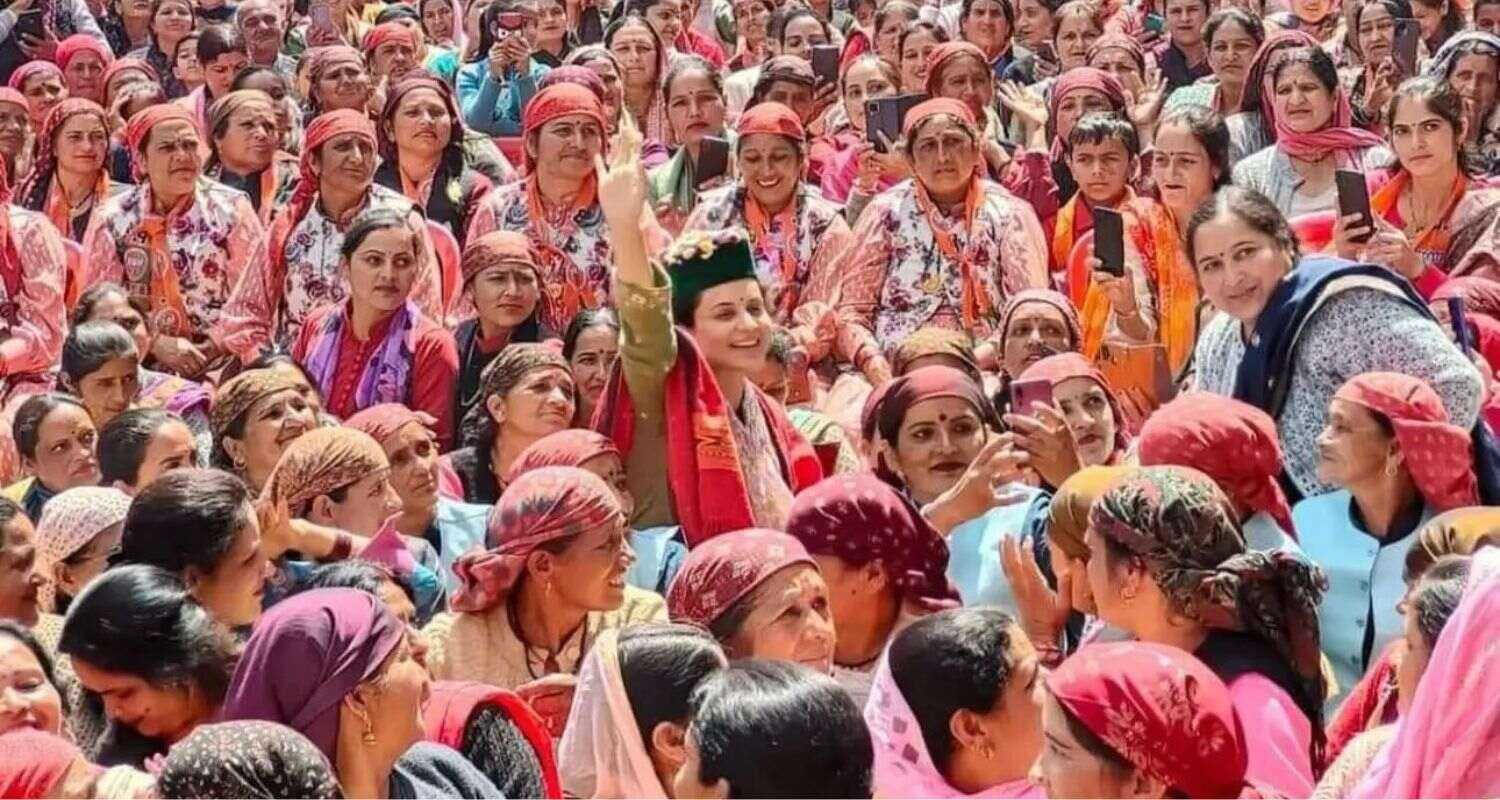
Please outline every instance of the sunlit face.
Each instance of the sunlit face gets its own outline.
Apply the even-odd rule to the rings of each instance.
[[[891,466],[901,478],[914,499],[921,503],[930,502],[957,482],[988,439],[988,432],[975,409],[965,400],[953,397],[936,397],[919,401],[910,407],[902,421],[892,453]]]
[[[1118,47],[1107,47],[1094,50],[1088,65],[1102,70],[1114,76],[1123,86],[1130,87],[1141,86],[1143,79],[1141,66],[1130,52]]]
[[[1065,71],[1086,64],[1088,51],[1097,39],[1102,35],[1102,31],[1090,16],[1079,13],[1070,13],[1056,22],[1054,44],[1058,54],[1061,70]]]
[[[175,199],[187,196],[192,192],[202,170],[201,140],[196,125],[187,120],[173,119],[159,123],[152,128],[145,144],[145,169],[153,191],[158,197]]]
[[[54,564],[52,578],[58,593],[71,597],[77,596],[88,583],[104,571],[109,557],[119,550],[123,529],[123,520],[99,532],[63,560]]]
[[[1422,101],[1406,95],[1398,101],[1389,130],[1389,138],[1402,166],[1415,177],[1446,174],[1455,168],[1459,148],[1463,138],[1462,131],[1455,131],[1450,123],[1430,110]]]
[[[677,76],[667,88],[667,112],[669,121],[679,143],[688,146],[696,146],[703,136],[722,136],[726,111],[724,99],[710,75],[700,71],[688,71]]]
[[[426,643],[420,636],[408,631],[380,668],[375,677],[359,686],[356,691],[368,712],[372,729],[379,732],[376,744],[383,759],[394,759],[424,738],[422,712],[431,695],[431,676],[423,665],[426,654]],[[356,730],[340,735],[356,739],[362,735]]]
[[[319,75],[313,90],[316,94],[322,112],[344,109],[362,110],[368,101],[372,88],[371,78],[361,61],[353,59],[339,61],[325,67]]]
[[[315,413],[299,389],[287,389],[257,401],[245,414],[243,434],[239,439],[225,436],[225,447],[247,482],[254,488],[262,486],[284,450],[292,441],[316,425]]]
[[[560,553],[551,557],[553,575],[551,581],[559,596],[571,606],[592,611],[605,611],[619,608],[623,601],[626,582],[625,573],[636,558],[627,538],[627,530],[622,519],[583,532]]]
[[[569,426],[575,413],[576,389],[572,376],[567,370],[557,367],[545,367],[528,372],[504,397],[489,397],[486,402],[492,416],[500,426],[502,436],[514,435],[520,440],[535,440]]]
[[[1497,92],[1500,92],[1500,55],[1473,54],[1459,58],[1449,73],[1449,82],[1463,99],[1465,112],[1468,122],[1468,140],[1473,141],[1483,129],[1483,124],[1495,107]],[[1492,5],[1485,8],[1500,17],[1500,5]],[[1500,30],[1500,20],[1496,27]]]
[[[620,62],[625,74],[622,76],[626,84],[635,87],[654,85],[657,80],[658,58],[656,44],[650,32],[638,24],[628,24],[619,30],[608,47]]]
[[[692,331],[707,361],[715,371],[730,370],[748,377],[759,372],[765,360],[774,323],[766,306],[760,284],[755,279],[743,279],[717,285],[704,291],[700,296],[693,314]]]
[[[139,392],[139,358],[134,352],[124,356],[107,361],[97,369],[79,378],[77,382],[77,391],[97,427],[101,428],[116,416],[133,405]]]
[[[1420,628],[1414,611],[1408,608],[1404,616],[1404,629],[1403,633],[1404,645],[1399,654],[1396,671],[1398,712],[1403,715],[1409,712],[1422,676],[1425,672],[1432,656],[1432,645],[1427,641]]]
[[[951,60],[941,68],[937,82],[938,96],[960,100],[966,104],[977,119],[983,119],[986,108],[992,105],[994,98],[993,71],[988,64],[971,57],[960,57]]]
[[[350,295],[355,307],[371,309],[381,315],[392,314],[402,307],[410,295],[419,262],[419,248],[417,237],[411,229],[403,225],[374,231],[363,239],[347,261],[350,286]]]
[[[1334,94],[1318,79],[1306,64],[1294,64],[1281,69],[1275,80],[1273,104],[1274,111],[1293,130],[1300,133],[1308,133],[1320,130],[1331,122],[1334,110]]]
[[[901,44],[900,63],[902,82],[902,90],[906,92],[917,92],[925,90],[928,54],[940,44],[934,35],[925,29],[916,29],[907,35]]]
[[[184,84],[190,88],[196,88],[204,84],[204,73],[196,53],[197,36],[193,35],[180,41],[173,56],[173,74]]]
[[[583,330],[577,338],[570,360],[570,365],[579,393],[579,408],[585,412],[583,419],[590,419],[606,385],[619,350],[619,335],[616,329],[607,325],[596,325]]]
[[[679,0],[657,0],[646,11],[644,15],[646,20],[664,43],[675,43],[682,32],[684,24],[684,4]]]
[[[1063,312],[1048,302],[1029,302],[1022,304],[1013,311],[1007,325],[1002,356],[1005,372],[1012,377],[1020,375],[1027,367],[1048,356],[1069,350],[1072,346],[1072,338],[1068,324]]]
[[[824,674],[831,673],[835,633],[827,586],[817,568],[807,564],[794,564],[777,571],[759,585],[751,595],[752,609],[739,630],[725,646],[734,657],[798,662]]]
[[[189,566],[185,579],[195,597],[219,623],[232,627],[250,625],[260,616],[266,581],[272,567],[261,547],[260,527],[254,510],[247,501],[241,517],[245,522],[236,533],[229,549],[207,573]]]
[[[242,52],[234,52],[222,54],[203,65],[204,81],[210,98],[222,97],[230,91],[230,87],[238,73],[250,64],[248,55]]]
[[[1249,32],[1236,22],[1227,20],[1217,28],[1208,49],[1209,66],[1220,81],[1238,85],[1243,84],[1259,44]]]
[[[578,467],[599,476],[612,490],[623,511],[626,520],[631,520],[635,510],[635,500],[629,488],[626,469],[619,455],[615,453],[606,453],[594,457],[582,463]]]
[[[1373,413],[1367,407],[1334,397],[1330,402],[1326,423],[1317,440],[1318,456],[1318,477],[1320,481],[1341,487],[1348,487],[1376,480],[1399,453],[1393,436],[1386,433]]]
[[[276,153],[279,137],[278,125],[275,112],[268,102],[246,102],[231,113],[222,135],[216,139],[216,145],[221,161],[241,174],[253,174],[269,167]]]
[[[453,5],[445,0],[431,0],[422,7],[422,25],[427,36],[432,40],[440,43],[453,41]]]
[[[604,104],[606,121],[611,121],[611,125],[618,119],[623,103],[624,80],[614,63],[605,57],[597,57],[581,65],[590,69],[599,77],[605,88]]]
[[[402,510],[410,514],[423,514],[429,512],[437,503],[438,471],[438,449],[433,433],[421,422],[408,422],[380,443],[390,461],[389,483],[399,497]]]
[[[123,89],[134,84],[148,82],[148,77],[143,71],[132,68],[128,68],[119,71],[112,75],[106,84],[106,106],[118,96]]]
[[[1217,173],[1202,142],[1182,124],[1163,124],[1157,131],[1156,152],[1152,167],[1154,178],[1163,202],[1180,219],[1184,219],[1213,193]]]
[[[423,88],[408,91],[402,97],[388,126],[399,151],[426,158],[434,157],[450,144],[453,121],[447,105],[436,90]]]
[[[281,46],[284,22],[279,3],[268,0],[254,0],[253,2],[241,3],[237,17],[241,32],[250,50],[261,53],[275,53]]]
[[[1113,109],[1107,96],[1102,92],[1089,88],[1081,88],[1070,91],[1059,101],[1055,125],[1058,136],[1066,141],[1073,128],[1082,117],[1090,113],[1110,113]]]
[[[944,202],[955,202],[966,194],[978,164],[979,155],[974,133],[952,115],[940,114],[925,121],[912,131],[909,142],[909,156],[918,180],[934,198]]]
[[[813,87],[798,81],[778,80],[772,82],[765,92],[765,100],[778,103],[786,106],[795,112],[804,125],[809,124],[816,110]]]
[[[603,151],[604,133],[597,120],[587,115],[567,115],[543,124],[534,139],[527,140],[539,172],[580,182],[593,173],[596,159]]]
[[[98,102],[102,101],[103,93],[102,79],[104,68],[104,63],[97,54],[90,52],[82,52],[73,56],[63,74],[70,96],[86,98]]]
[[[964,39],[978,47],[987,54],[1001,52],[1009,42],[1011,31],[1000,0],[976,0],[970,6],[969,14],[961,20],[961,34]]]
[[[1073,436],[1078,457],[1083,467],[1107,464],[1115,449],[1116,430],[1118,424],[1104,388],[1091,379],[1079,377],[1057,382],[1053,388],[1054,402],[1062,413]]]
[[[866,110],[865,105],[868,100],[894,96],[898,88],[891,80],[879,61],[868,59],[862,59],[849,68],[843,79],[843,93],[844,107],[850,122],[850,128],[862,137],[866,131]]]
[[[785,26],[781,43],[781,55],[795,56],[810,61],[813,47],[829,44],[828,34],[820,21],[812,16],[802,15],[793,20]]]
[[[1332,0],[1293,0],[1290,4],[1293,14],[1302,22],[1312,24],[1319,23],[1331,13],[1332,7]]]
[[[71,661],[79,683],[102,700],[106,716],[118,724],[149,738],[160,738],[172,741],[182,737],[213,711],[195,684],[152,684],[138,676],[105,670],[76,657]]]
[[[899,41],[900,35],[905,26],[911,21],[901,14],[889,13],[881,18],[874,37],[876,55],[893,65],[899,65],[901,58],[899,50]]]
[[[536,267],[530,264],[511,261],[490,266],[475,275],[471,287],[476,308],[481,319],[496,330],[513,331],[534,314],[540,299],[540,289]]]
[[[95,451],[97,437],[96,428],[87,410],[65,402],[45,415],[38,427],[35,453],[29,457],[23,456],[23,461],[36,475],[38,480],[51,491],[58,492],[74,487],[96,485],[100,477]]]
[[[84,175],[97,175],[103,167],[109,143],[109,135],[102,119],[93,113],[78,113],[68,118],[57,131],[54,140],[54,147],[59,169],[73,174]]]
[[[1383,3],[1370,2],[1364,4],[1357,13],[1358,22],[1357,38],[1361,52],[1368,63],[1378,64],[1391,56],[1396,24],[1395,20]]]
[[[362,193],[371,185],[377,161],[376,147],[373,141],[362,134],[347,133],[334,136],[321,146],[317,156],[317,173],[323,188],[334,189],[349,193]]]
[[[1290,254],[1271,237],[1254,229],[1233,214],[1221,213],[1198,227],[1194,232],[1195,268],[1202,293],[1215,307],[1247,325],[1253,325],[1274,290],[1292,266]]]
[[[121,292],[111,291],[98,298],[93,305],[86,321],[107,320],[114,322],[130,334],[135,342],[137,353],[149,352],[152,339],[144,318],[140,311],[129,303],[128,298]]]
[[[163,474],[176,469],[198,467],[197,448],[193,433],[183,422],[173,420],[159,427],[148,444],[137,472],[135,485],[132,490],[148,485]]]
[[[30,104],[32,115],[39,123],[53,106],[68,96],[61,74],[54,70],[30,77],[23,83],[22,92]]]
[[[1054,25],[1052,10],[1040,0],[1021,0],[1018,6],[1015,28],[1015,36],[1027,48],[1033,51],[1039,50],[1044,44],[1052,41]]]
[[[1172,42],[1182,47],[1194,47],[1202,43],[1202,29],[1208,15],[1207,0],[1166,0],[1165,11],[1167,29]]]
[[[159,5],[152,19],[151,28],[158,40],[176,41],[189,34],[193,28],[193,13],[190,5],[180,2],[164,2]]]
[[[1067,721],[1066,713],[1054,695],[1043,688],[1041,706],[1041,723],[1043,743],[1038,759],[1030,774],[1031,780],[1043,788],[1048,798],[1129,798],[1136,795],[1127,789],[1129,775],[1120,773],[1115,767],[1092,754],[1073,734]]]
[[[386,469],[379,469],[342,488],[340,500],[328,494],[313,500],[314,513],[309,517],[312,521],[345,531],[357,536],[371,537],[378,533],[385,520],[402,509],[404,502],[391,483]]]
[[[1136,160],[1121,141],[1111,137],[1099,142],[1081,142],[1070,147],[1068,158],[1070,172],[1078,183],[1080,191],[1089,202],[1096,205],[1113,206],[1123,198],[1130,179],[1135,172]]]
[[[758,133],[746,136],[740,141],[738,149],[738,170],[742,181],[749,193],[765,208],[780,209],[790,202],[797,189],[803,165],[800,148],[788,138],[779,135]]]
[[[31,729],[60,735],[62,723],[61,697],[56,687],[48,681],[39,660],[29,647],[10,635],[0,634],[0,734],[19,729]]]

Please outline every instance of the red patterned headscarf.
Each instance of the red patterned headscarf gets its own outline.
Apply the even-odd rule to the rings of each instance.
[[[391,42],[399,42],[404,41],[409,44],[415,49],[417,45],[415,33],[409,28],[399,22],[387,22],[375,26],[363,37],[362,48],[365,55],[372,56],[381,45]]]
[[[60,102],[49,111],[36,137],[36,152],[31,173],[19,189],[17,195],[29,207],[47,211],[47,196],[45,192],[50,188],[56,169],[55,137],[59,129],[72,117],[82,114],[91,114],[97,117],[105,130],[109,130],[108,116],[102,107],[92,101],[82,98],[69,98]],[[59,226],[59,230],[67,229]]]
[[[52,791],[82,755],[76,745],[60,736],[29,728],[19,728],[0,736],[0,798],[44,798],[53,796]]]
[[[1075,719],[1132,765],[1169,786],[1168,794],[1199,798],[1237,798],[1244,792],[1248,757],[1243,730],[1226,685],[1203,663],[1179,648],[1144,641],[1096,644],[1083,648],[1045,676],[1046,686],[1062,707]]]
[[[1110,49],[1117,49],[1125,51],[1133,60],[1142,73],[1143,77],[1146,69],[1146,52],[1137,41],[1124,33],[1117,31],[1107,31],[1089,48],[1087,55],[1087,61],[1091,63],[1096,56],[1103,51]]]
[[[436,421],[430,414],[413,410],[399,403],[383,403],[366,408],[347,418],[344,422],[345,427],[363,432],[383,446],[385,441],[410,424],[416,424],[422,426],[430,432],[435,429]]]
[[[450,603],[453,610],[463,612],[483,612],[501,602],[523,574],[527,557],[540,545],[608,526],[625,526],[624,514],[611,488],[594,474],[575,467],[545,467],[528,472],[509,485],[489,515],[486,534],[487,551],[462,556],[453,566],[460,584]]]
[[[619,450],[611,439],[593,430],[572,428],[554,432],[536,441],[523,450],[512,464],[506,480],[510,484],[527,472],[546,467],[556,466],[579,467],[596,457],[612,454],[619,457]]]
[[[750,134],[766,134],[782,136],[800,145],[806,143],[806,132],[797,114],[784,104],[772,101],[764,101],[746,110],[739,120],[737,128],[741,141]]]
[[[7,84],[9,88],[19,91],[24,91],[25,84],[33,77],[46,74],[55,74],[58,79],[62,80],[62,73],[59,67],[51,61],[39,60],[33,60],[22,65],[12,72]]]
[[[1087,378],[1102,388],[1108,400],[1115,421],[1115,445],[1114,454],[1109,463],[1113,463],[1128,449],[1129,441],[1126,419],[1113,389],[1094,363],[1077,352],[1065,352],[1046,357],[1026,368],[1015,380],[1020,381],[1046,380],[1055,388],[1058,383],[1073,378]]]
[[[1277,480],[1282,468],[1282,457],[1275,422],[1264,411],[1237,400],[1205,392],[1190,392],[1182,395],[1159,408],[1144,424],[1137,441],[1140,466],[1173,465],[1192,467],[1208,475],[1221,487],[1243,517],[1256,512],[1266,512],[1288,535],[1295,535],[1289,506]]]
[[[929,612],[958,606],[960,597],[946,576],[950,552],[943,538],[901,494],[870,473],[859,473],[828,478],[799,494],[792,504],[786,526],[789,535],[799,540],[811,555],[833,555],[856,567],[878,560],[883,563],[893,584],[903,597]]]
[[[564,116],[581,115],[589,117],[598,123],[601,131],[608,131],[602,101],[589,89],[575,83],[558,83],[539,92],[529,101],[523,113],[523,137],[529,137],[547,123]],[[530,156],[526,155],[526,171],[531,172]]]
[[[1426,503],[1438,510],[1479,504],[1470,435],[1463,429],[1450,423],[1440,397],[1424,381],[1400,373],[1374,372],[1352,377],[1335,393],[1334,398],[1358,404],[1388,419],[1394,430],[1405,465]]]
[[[989,62],[980,48],[970,42],[959,40],[940,44],[929,53],[926,60],[926,79],[925,90],[928,95],[935,98],[940,96],[939,89],[941,72],[948,65],[963,57],[969,57],[988,68]]]
[[[135,113],[126,124],[123,133],[123,137],[131,158],[133,171],[138,179],[145,175],[145,161],[142,149],[152,129],[159,124],[169,121],[186,121],[198,129],[198,121],[194,113],[175,103],[163,103],[149,106]]]
[[[1115,112],[1124,115],[1127,107],[1127,100],[1123,87],[1113,75],[1097,68],[1084,66],[1071,69],[1061,75],[1054,85],[1049,101],[1048,131],[1052,144],[1052,156],[1054,161],[1060,159],[1066,145],[1056,127],[1060,106],[1068,95],[1078,90],[1091,89],[1104,94]]]
[[[752,528],[718,535],[691,549],[666,597],[671,621],[696,624],[708,628],[727,611],[777,572],[792,565],[805,564],[817,568],[816,563],[798,539],[779,531]]]
[[[55,62],[60,70],[65,71],[73,58],[82,53],[93,53],[100,59],[102,67],[106,69],[112,64],[114,57],[111,51],[101,40],[86,34],[75,34],[64,39],[58,43],[55,56]]]
[[[934,116],[943,115],[953,116],[969,128],[972,132],[976,132],[976,121],[972,110],[960,100],[939,97],[924,101],[909,110],[903,119],[902,136],[909,138],[914,130],[923,122]]]
[[[375,127],[365,114],[351,109],[341,109],[320,115],[307,125],[299,161],[300,176],[297,188],[290,201],[288,213],[293,228],[306,215],[317,193],[320,183],[314,166],[320,147],[332,139],[343,134],[356,134],[367,140],[374,147],[377,143]]]

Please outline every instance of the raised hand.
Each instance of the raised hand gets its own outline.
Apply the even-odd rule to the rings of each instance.
[[[1168,94],[1168,83],[1166,78],[1155,65],[1148,67],[1144,84],[1139,91],[1135,92],[1130,110],[1131,121],[1138,128],[1154,127]]]
[[[629,114],[622,114],[619,128],[611,142],[608,162],[602,157],[596,157],[596,168],[599,202],[609,225],[615,230],[637,227],[646,204],[647,190],[646,174],[640,160],[643,138]]]
[[[1037,93],[1028,87],[1024,87],[1013,81],[1006,81],[999,86],[999,98],[1002,104],[1021,120],[1023,127],[1028,131],[1045,127],[1049,116],[1045,100]]]

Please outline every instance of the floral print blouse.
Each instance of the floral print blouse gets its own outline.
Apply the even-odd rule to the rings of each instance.
[[[5,328],[0,337],[0,365],[5,375],[46,372],[52,368],[60,356],[66,323],[63,295],[66,257],[62,238],[54,226],[41,214],[7,204],[5,208],[21,275],[20,290],[13,298],[7,294],[4,281],[0,281],[0,324]]]
[[[235,285],[258,252],[263,252],[265,231],[245,194],[204,177],[199,177],[192,202],[166,218],[167,255],[174,270],[187,319],[185,329],[159,332],[188,337],[211,329],[217,323]],[[126,286],[125,254],[144,223],[160,218],[154,211],[150,183],[144,183],[107,200],[85,234],[83,246],[87,268],[86,287],[107,281]]]
[[[860,343],[842,339],[872,335],[882,351],[887,351],[924,326],[963,329],[961,266],[944,255],[919,204],[916,183],[910,179],[875,197],[859,218],[853,231],[853,247],[834,266],[839,282],[837,307],[845,324],[839,350],[853,354],[859,351]],[[1048,252],[1042,227],[1031,207],[994,182],[980,179],[981,198],[971,228],[961,219],[939,213],[937,223],[953,233],[958,252],[966,254],[980,288],[988,295],[990,312],[972,333],[976,339],[990,336],[1007,297],[1026,288],[1048,288]]]

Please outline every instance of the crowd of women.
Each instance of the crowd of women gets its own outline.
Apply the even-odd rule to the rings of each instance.
[[[1500,2],[1489,0],[615,0],[14,0],[0,19],[0,437],[0,796],[73,798],[1500,797],[1500,439]]]

